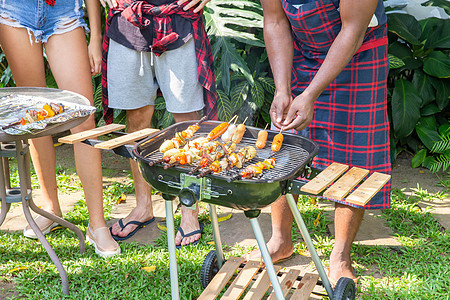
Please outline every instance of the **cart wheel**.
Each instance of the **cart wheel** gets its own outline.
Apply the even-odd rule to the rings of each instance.
[[[219,269],[216,251],[212,250],[207,254],[207,255],[203,263],[201,270],[201,277],[200,277],[202,288],[206,288],[211,281],[214,276],[218,273]]]
[[[355,290],[355,284],[353,280],[349,278],[345,277],[341,277],[338,281],[334,290],[333,296],[332,300],[354,300],[356,291]]]

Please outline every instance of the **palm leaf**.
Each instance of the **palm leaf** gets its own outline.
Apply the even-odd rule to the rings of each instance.
[[[442,141],[435,142],[432,147],[431,151],[437,153],[442,153],[445,151],[450,149],[450,135],[446,137],[445,136],[441,136]]]

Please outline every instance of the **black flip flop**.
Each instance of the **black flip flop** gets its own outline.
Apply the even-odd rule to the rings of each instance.
[[[200,228],[199,230],[195,230],[189,233],[186,234],[185,235],[183,230],[180,226],[178,229],[182,237],[182,241],[185,237],[188,237],[197,234],[202,234],[204,229],[204,224],[201,222],[199,222]],[[181,249],[182,247],[191,246],[199,243],[201,236],[199,239],[189,244],[185,245],[176,245],[177,250],[178,249]]]
[[[109,228],[111,235],[114,240],[119,241],[125,240],[133,236],[138,230],[151,223],[155,220],[155,217],[153,217],[153,218],[147,221],[143,222],[135,221],[131,221],[124,225],[123,223],[123,219],[121,219],[118,221],[120,228],[121,226],[121,232],[127,226],[131,224],[137,225],[137,227],[125,237],[121,237],[117,235],[113,235],[112,232],[112,227]]]

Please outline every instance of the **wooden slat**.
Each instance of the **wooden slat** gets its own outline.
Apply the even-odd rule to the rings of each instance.
[[[281,285],[282,291],[285,298],[294,284],[295,281],[300,273],[300,270],[294,269],[288,269],[286,275],[285,273],[283,277],[282,275]],[[276,296],[273,290],[268,300],[276,300]]]
[[[323,194],[323,196],[329,198],[337,200],[341,200],[369,173],[369,170],[356,167],[353,167],[338,180],[327,190]]]
[[[320,173],[309,182],[301,187],[301,191],[312,194],[316,195],[322,191],[333,182],[347,170],[348,166],[343,164],[337,163],[333,163]]]
[[[147,128],[141,130],[124,135],[110,140],[99,143],[94,146],[96,148],[107,150],[108,150],[127,144],[146,137],[160,130],[157,129]]]
[[[106,134],[114,131],[122,129],[126,127],[125,125],[117,124],[109,124],[111,125],[107,125],[89,130],[88,130],[74,134],[59,138],[58,141],[62,143],[72,144],[91,138]]]
[[[235,300],[239,298],[245,290],[252,280],[257,273],[262,263],[258,260],[249,260],[246,264],[221,298],[221,300]]]
[[[319,274],[306,273],[300,282],[298,287],[292,295],[290,299],[294,300],[308,300],[319,278]]]
[[[211,300],[216,298],[228,282],[243,261],[245,257],[230,257],[225,263],[219,271],[213,278],[206,288],[199,297],[198,300]]]
[[[363,206],[383,187],[389,180],[391,176],[383,173],[374,172],[369,178],[365,181],[352,193],[346,198],[346,201],[358,205]]]
[[[259,276],[245,296],[243,300],[260,300],[265,294],[271,284],[269,276],[266,269],[264,269]],[[279,271],[282,267],[277,265],[274,265],[275,272],[278,273]]]

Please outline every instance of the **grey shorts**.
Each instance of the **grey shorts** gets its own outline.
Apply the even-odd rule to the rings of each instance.
[[[149,105],[154,105],[157,94],[157,89],[160,88],[166,102],[166,109],[173,113],[187,113],[201,110],[204,106],[203,95],[203,88],[199,82],[194,42],[192,38],[189,42],[177,49],[164,52],[161,56],[157,57],[153,53],[135,51],[110,40],[107,63],[108,107],[127,110],[140,108]]]

